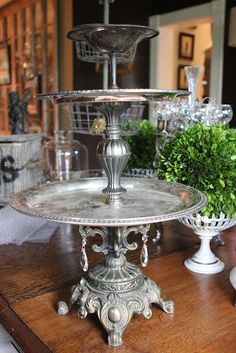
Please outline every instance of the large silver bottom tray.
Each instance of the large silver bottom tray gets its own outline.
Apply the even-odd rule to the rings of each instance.
[[[122,178],[122,186],[126,188],[127,192],[122,195],[122,201],[117,203],[109,204],[105,204],[105,196],[101,190],[107,186],[107,178],[87,178],[85,179],[51,183],[36,187],[29,188],[17,194],[12,198],[10,203],[13,208],[25,214],[42,217],[52,220],[67,223],[95,226],[122,226],[154,223],[167,220],[179,218],[183,216],[197,211],[205,205],[206,201],[206,197],[200,192],[190,187],[181,184],[173,183],[167,183],[156,179]]]

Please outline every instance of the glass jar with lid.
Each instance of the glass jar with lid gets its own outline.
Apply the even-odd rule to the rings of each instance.
[[[44,145],[45,169],[46,179],[50,181],[60,181],[74,179],[79,178],[82,171],[88,170],[88,148],[79,141],[74,139],[72,131],[59,130],[54,132],[54,139],[47,141]]]

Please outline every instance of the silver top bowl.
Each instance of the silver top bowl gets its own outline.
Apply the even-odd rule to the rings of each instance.
[[[154,37],[158,35],[160,31],[145,26],[125,24],[84,24],[86,25],[75,26],[72,30],[68,32],[67,37],[75,41],[83,41],[87,42],[90,46],[101,53],[114,54],[124,53],[137,45],[141,40]]]

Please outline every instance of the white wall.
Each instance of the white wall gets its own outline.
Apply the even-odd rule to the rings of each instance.
[[[177,48],[176,39],[176,34],[174,29],[167,27],[160,27],[160,33],[158,38],[159,42],[158,61],[159,64],[157,68],[158,85],[157,88],[160,89],[176,89],[176,52]]]
[[[199,66],[202,68],[199,80],[197,96],[200,100],[203,95],[203,90],[202,83],[204,72],[204,62],[205,56],[204,54],[205,50],[212,46],[211,29],[211,23],[210,20],[208,22],[199,24],[192,27],[185,28],[184,24],[180,24],[173,26],[164,26],[160,27],[160,34],[158,38],[159,44],[158,56],[157,79],[157,89],[177,89],[177,73],[179,65],[188,65]],[[181,32],[193,34],[195,38],[194,47],[194,57],[192,61],[178,58],[178,40],[180,31]]]
[[[190,65],[197,66],[201,67],[201,72],[199,77],[196,97],[201,100],[203,96],[203,82],[205,67],[204,68],[205,54],[205,50],[209,49],[212,45],[212,41],[211,28],[212,25],[210,21],[209,22],[203,23],[202,23],[196,26],[196,29],[191,30],[183,28],[180,30],[188,33],[193,34],[195,39],[194,42],[194,56],[192,61],[184,60],[178,60],[178,64],[185,65]]]
[[[168,26],[185,22],[187,27],[194,26],[197,20],[198,25],[200,20],[203,23],[210,19],[213,23],[212,30],[212,39],[213,43],[212,52],[212,57],[210,74],[210,96],[214,98],[219,105],[222,101],[223,72],[224,46],[225,8],[226,0],[213,0],[203,4],[160,15],[154,15],[149,18],[149,25],[155,29],[161,29],[165,26]],[[158,58],[160,50],[159,49],[159,42],[161,34],[158,39],[155,38],[150,41],[150,88],[158,88],[158,69],[159,65]]]

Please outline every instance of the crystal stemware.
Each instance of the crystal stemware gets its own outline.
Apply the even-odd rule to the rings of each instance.
[[[159,162],[160,153],[163,148],[165,143],[169,141],[174,135],[178,131],[182,128],[182,122],[180,110],[181,104],[175,99],[172,101],[167,101],[155,102],[153,105],[153,113],[157,123],[156,147],[156,154],[153,163],[154,167],[158,168]]]
[[[185,70],[187,78],[188,85],[188,89],[191,93],[191,95],[189,95],[189,104],[190,106],[194,106],[196,101],[196,97],[197,81],[198,81],[201,69],[200,67],[196,66],[185,66]]]

